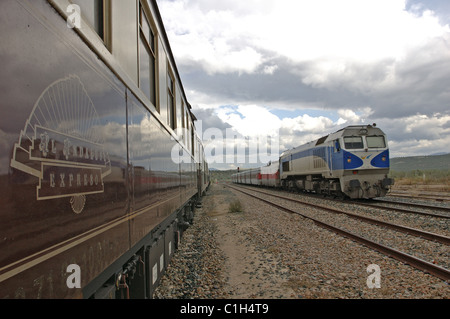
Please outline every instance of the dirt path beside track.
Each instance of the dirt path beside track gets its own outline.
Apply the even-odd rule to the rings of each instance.
[[[297,215],[287,214],[230,189],[222,184],[213,184],[202,201],[202,208],[197,208],[193,224],[185,233],[179,248],[176,252],[154,296],[155,298],[196,299],[322,299],[327,298],[374,299],[378,298],[391,299],[414,298],[425,299],[450,297],[450,286],[438,278],[426,274],[341,236],[319,227],[312,222]],[[367,282],[368,276],[367,267],[372,264],[380,265],[381,273],[381,288],[373,289],[368,287]],[[230,212],[230,204],[237,201],[241,203],[242,211]]]

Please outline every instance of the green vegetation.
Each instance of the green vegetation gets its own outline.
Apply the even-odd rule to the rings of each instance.
[[[397,171],[408,172],[417,170],[426,171],[432,170],[445,171],[450,171],[450,153],[445,155],[423,156],[405,157],[391,158],[390,161],[391,171]]]
[[[225,170],[221,171],[217,170],[212,170],[211,173],[211,181],[212,183],[216,183],[216,181],[219,183],[227,182],[231,182],[231,175],[238,172],[236,171],[238,170]]]
[[[395,179],[395,185],[399,186],[402,185],[443,185],[446,190],[450,189],[450,154],[446,154],[444,155],[422,156],[395,158],[390,159],[391,168],[389,176]]]
[[[400,182],[405,185],[422,184],[441,184],[450,185],[450,170],[423,170],[415,169],[417,170],[405,171],[397,171],[391,170],[389,175],[397,181],[395,183]]]
[[[238,200],[236,200],[231,203],[230,203],[229,207],[229,211],[230,213],[234,213],[243,212],[243,210],[241,202]]]

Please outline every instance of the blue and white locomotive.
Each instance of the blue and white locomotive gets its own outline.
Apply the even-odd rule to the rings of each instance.
[[[381,197],[386,195],[394,181],[388,177],[389,169],[389,152],[387,139],[383,131],[374,125],[368,125],[348,126],[334,133],[322,137],[316,140],[284,152],[280,156],[277,176],[279,180],[276,186],[291,190],[299,190],[339,196],[345,196],[353,199]],[[245,179],[241,178],[241,174],[247,174],[242,172],[232,176],[233,182],[244,183]],[[261,177],[258,185],[267,186],[263,177],[262,168],[259,168]]]

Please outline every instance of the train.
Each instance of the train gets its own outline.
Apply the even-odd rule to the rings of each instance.
[[[187,99],[156,0],[113,1],[109,0],[1,0],[0,5],[0,27],[1,31],[0,120],[0,299],[104,299],[146,299],[152,297],[200,203],[210,183],[209,170],[201,140],[195,126],[197,120]]]
[[[232,175],[232,183],[274,187],[292,191],[303,191],[344,198],[357,199],[367,199],[385,196],[394,183],[394,179],[388,177],[390,167],[388,141],[385,133],[373,123],[368,125],[351,125],[313,141],[286,151],[282,153],[277,161],[269,162],[266,166],[244,170]]]

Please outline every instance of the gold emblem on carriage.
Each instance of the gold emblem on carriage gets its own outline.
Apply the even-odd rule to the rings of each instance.
[[[98,133],[101,126],[94,106],[79,78],[74,75],[52,83],[42,94],[36,103],[23,131],[21,132],[19,141],[15,146],[11,166],[15,168],[38,178],[39,182],[36,188],[36,200],[48,200],[58,198],[68,197],[73,211],[78,214],[84,209],[87,194],[104,193],[104,186],[103,179],[111,173],[111,165],[109,155],[104,148],[102,136]]]

